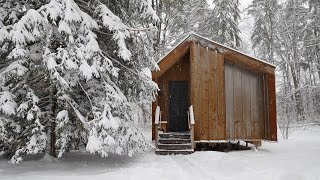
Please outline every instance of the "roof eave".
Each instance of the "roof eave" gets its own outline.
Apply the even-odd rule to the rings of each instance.
[[[200,39],[199,38],[222,47],[235,52],[253,59],[257,61],[261,62],[274,68],[276,68],[276,66],[268,62],[257,58],[252,56],[230,47],[226,46],[214,41],[200,35],[195,33],[190,33],[184,38],[174,47],[167,53],[163,56],[157,61],[158,64],[164,59],[173,51],[180,45],[186,41],[189,40],[195,41],[196,39]]]

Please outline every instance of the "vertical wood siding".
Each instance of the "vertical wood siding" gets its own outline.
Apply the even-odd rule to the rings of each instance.
[[[244,140],[258,140],[265,139],[264,134],[264,124],[265,120],[263,110],[264,109],[263,102],[263,90],[262,75],[257,74],[252,72],[233,64],[229,63],[226,60],[225,67],[225,81],[226,103],[226,117],[227,131],[228,131],[226,139],[235,140],[241,139]]]
[[[199,46],[193,43],[191,50],[191,103],[194,107],[195,119],[195,140],[224,140],[226,136],[225,106],[224,78],[224,60],[223,56],[215,52]]]
[[[272,74],[267,74],[266,76],[268,87],[267,85],[268,99],[268,109],[269,117],[270,133],[268,138],[266,139],[273,141],[277,141],[277,131],[276,112],[276,91],[275,86],[276,88],[275,81],[275,75],[274,73]]]

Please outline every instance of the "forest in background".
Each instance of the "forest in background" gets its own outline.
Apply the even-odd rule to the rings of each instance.
[[[19,163],[25,154],[34,154],[44,151],[50,156],[61,157],[65,151],[76,149],[84,149],[89,152],[98,154],[104,157],[111,153],[132,155],[146,150],[148,146],[137,126],[151,121],[150,104],[158,90],[157,85],[150,79],[150,71],[159,69],[155,62],[190,32],[194,32],[225,45],[240,50],[276,65],[277,79],[277,96],[278,126],[286,139],[292,126],[319,123],[320,105],[320,3],[316,0],[254,0],[240,11],[240,0],[225,1],[221,0],[204,1],[200,0],[87,0],[1,0],[0,5],[0,144],[0,155],[10,159],[11,163]],[[252,30],[240,29],[240,22],[252,23]],[[249,33],[250,39],[242,39],[244,33]],[[141,112],[141,117],[136,112]]]

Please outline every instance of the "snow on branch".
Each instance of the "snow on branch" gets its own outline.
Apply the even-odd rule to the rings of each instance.
[[[125,42],[126,38],[130,37],[130,34],[128,30],[128,26],[123,23],[119,17],[114,14],[113,13],[106,5],[102,4],[100,4],[96,9],[96,13],[98,14],[102,21],[103,26],[108,28],[110,31],[114,32],[113,37],[117,42],[119,49],[118,55],[125,60],[130,60],[131,56],[131,53],[127,47]]]
[[[23,45],[27,44],[26,43],[31,41],[32,42],[37,40],[35,39],[41,36],[39,28],[41,28],[41,24],[45,23],[45,20],[41,14],[37,11],[33,9],[30,9],[17,23],[13,25],[13,29],[10,33],[11,40],[16,44]]]
[[[8,91],[2,91],[4,92],[0,92],[0,112],[4,112],[2,113],[9,115],[14,115],[16,111],[15,108],[17,107],[17,103],[14,101],[15,95]]]
[[[153,30],[157,28],[155,27],[151,27],[145,28],[141,27],[143,28],[132,28],[128,27],[127,30],[134,31],[144,31]]]

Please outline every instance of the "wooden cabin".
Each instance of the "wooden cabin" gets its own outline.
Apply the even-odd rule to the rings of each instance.
[[[192,34],[186,38],[158,62],[160,70],[152,72],[152,79],[157,83],[160,90],[152,107],[153,125],[152,138],[158,143],[159,129],[163,133],[168,133],[173,132],[177,133],[188,132],[192,128],[192,149],[195,143],[209,143],[237,141],[244,141],[253,143],[263,141],[261,140],[277,141],[276,99],[275,84],[275,66],[271,64],[240,52],[198,35]],[[195,120],[192,124],[190,121],[191,118]],[[193,111],[192,118],[190,111]]]

